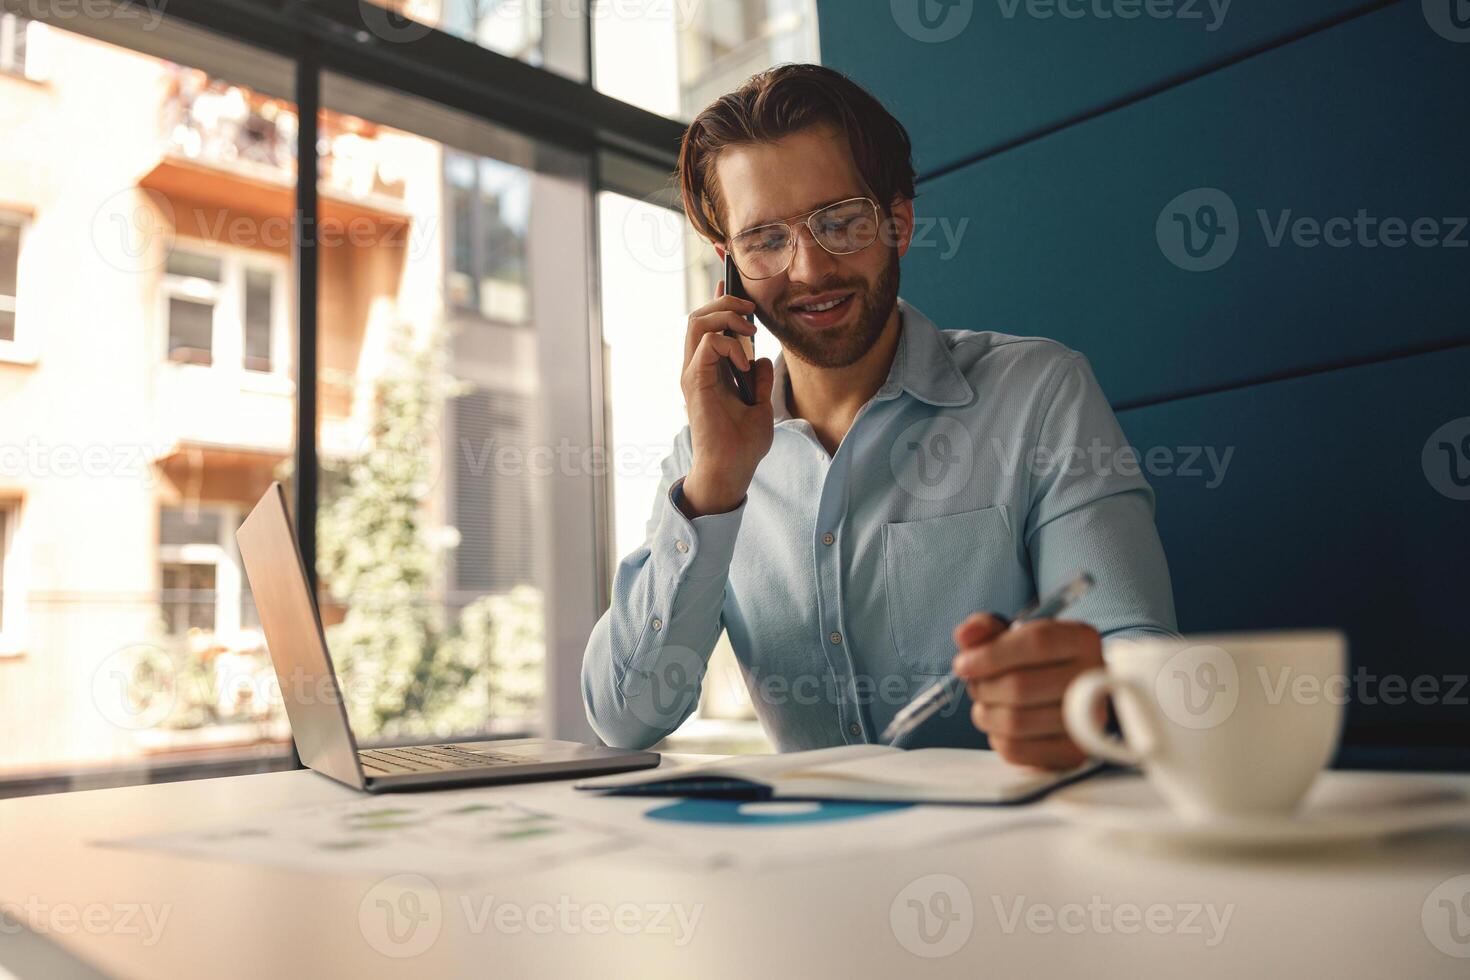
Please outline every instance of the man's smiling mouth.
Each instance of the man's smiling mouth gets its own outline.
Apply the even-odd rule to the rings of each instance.
[[[811,322],[823,322],[837,319],[847,311],[855,292],[822,294],[800,303],[789,304],[788,308],[803,320]]]

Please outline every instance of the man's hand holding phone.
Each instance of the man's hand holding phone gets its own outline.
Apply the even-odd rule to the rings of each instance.
[[[758,359],[753,366],[745,349],[757,328],[744,317],[754,314],[755,306],[750,301],[727,295],[721,282],[715,301],[692,312],[688,320],[681,385],[684,393],[691,431],[693,460],[683,484],[684,511],[689,518],[735,510],[745,496],[756,468],[773,444],[773,412],[771,402],[773,366],[769,359]],[[755,369],[755,405],[746,405],[737,393],[729,375],[730,364],[742,370]],[[738,335],[733,337],[724,334],[728,329]]]

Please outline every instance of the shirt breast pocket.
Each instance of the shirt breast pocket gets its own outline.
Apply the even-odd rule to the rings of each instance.
[[[882,532],[888,616],[897,658],[905,671],[913,675],[948,675],[955,650],[952,635],[954,628],[973,612],[990,609],[1006,602],[1016,586],[1012,569],[1015,564],[1007,508],[1001,506],[913,521],[883,524]]]

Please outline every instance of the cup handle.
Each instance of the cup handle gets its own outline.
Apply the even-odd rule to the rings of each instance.
[[[1097,706],[1104,695],[1111,693],[1115,699],[1133,698],[1133,690],[1109,677],[1105,670],[1095,668],[1076,677],[1066,691],[1063,704],[1063,713],[1066,730],[1079,746],[1094,756],[1127,766],[1140,766],[1151,750],[1153,740],[1148,732],[1139,733],[1139,744],[1137,748],[1131,746],[1122,738],[1111,737],[1100,730],[1094,720]]]

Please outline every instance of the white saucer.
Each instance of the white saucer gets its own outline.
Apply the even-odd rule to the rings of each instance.
[[[1470,825],[1470,797],[1450,786],[1427,779],[1386,774],[1327,771],[1321,774],[1298,810],[1288,816],[1226,817],[1205,821],[1190,820],[1174,812],[1141,775],[1110,775],[1094,778],[1060,790],[1043,805],[1045,809],[1069,821],[1098,831],[1150,838],[1165,843],[1224,848],[1259,848],[1360,842],[1408,832],[1455,825]]]

